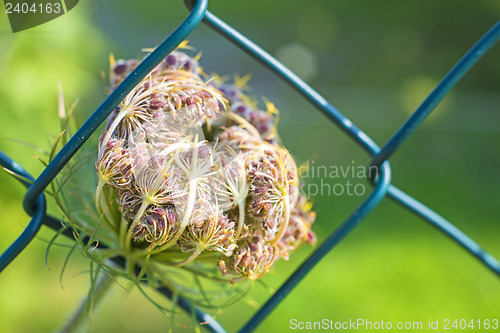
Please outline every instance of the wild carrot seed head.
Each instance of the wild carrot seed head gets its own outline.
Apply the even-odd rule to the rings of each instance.
[[[237,279],[256,279],[268,272],[278,258],[288,258],[290,252],[305,243],[314,243],[315,238],[310,228],[315,216],[305,198],[299,195],[297,166],[286,149],[277,143],[276,123],[277,111],[272,103],[266,102],[266,108],[259,108],[257,102],[249,96],[245,77],[232,84],[216,78],[207,78],[196,59],[176,50],[151,72],[135,89],[131,91],[114,111],[101,137],[96,168],[104,186],[113,189],[127,233],[120,233],[126,251],[143,251],[146,247],[150,254],[161,254],[164,258],[176,253],[168,263],[178,267],[196,261],[201,252],[217,254],[213,262],[225,277]],[[138,64],[133,60],[119,60],[112,64],[110,79],[113,88]],[[175,259],[184,256],[184,260]]]

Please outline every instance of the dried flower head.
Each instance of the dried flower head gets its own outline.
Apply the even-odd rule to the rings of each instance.
[[[115,190],[119,209],[123,215],[127,231],[123,242],[128,252],[146,245],[149,252],[155,254],[171,249],[189,253],[188,257],[178,262],[172,261],[171,265],[182,266],[194,261],[202,252],[220,252],[219,265],[225,275],[254,279],[261,276],[270,269],[277,258],[285,257],[299,245],[313,242],[314,238],[310,228],[315,215],[307,210],[308,205],[299,197],[297,168],[290,154],[277,143],[276,122],[277,110],[271,102],[266,102],[266,110],[259,110],[256,103],[245,93],[247,78],[237,79],[233,85],[220,80],[207,80],[196,58],[192,58],[183,52],[175,51],[151,72],[124,100],[115,110],[101,138],[97,166],[99,183],[96,199],[99,211],[103,210],[101,195],[102,187],[109,187]],[[114,87],[138,64],[134,60],[120,60],[112,64],[111,83]]]
[[[316,216],[311,210],[311,204],[300,194],[297,167],[290,153],[280,144],[276,129],[278,114],[276,107],[267,100],[263,109],[248,93],[247,77],[235,79],[233,84],[214,76],[208,77],[198,63],[198,57],[191,57],[182,51],[174,51],[132,90],[112,113],[99,140],[97,162],[97,187],[95,199],[99,223],[95,223],[93,232],[90,223],[77,225],[88,233],[112,243],[110,253],[124,257],[131,267],[139,266],[152,282],[165,284],[183,294],[187,290],[182,279],[177,284],[171,269],[197,274],[213,280],[233,283],[260,278],[270,270],[277,259],[287,257],[302,244],[315,244],[315,237],[310,228]],[[139,64],[136,60],[112,60],[110,80],[113,89]],[[85,254],[104,265],[106,254],[98,257],[89,251]]]

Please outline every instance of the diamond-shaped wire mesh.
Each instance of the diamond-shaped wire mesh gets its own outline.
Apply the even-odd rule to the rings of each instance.
[[[43,191],[58,173],[126,95],[161,61],[181,43],[202,21],[280,77],[320,111],[340,129],[365,150],[372,160],[371,165],[378,167],[379,173],[371,179],[375,187],[368,197],[296,270],[281,287],[242,328],[241,332],[253,331],[329,251],[340,242],[386,197],[396,202],[432,225],[456,242],[475,257],[495,274],[500,276],[500,264],[496,259],[486,252],[467,235],[436,213],[391,184],[391,169],[388,161],[470,68],[500,39],[500,22],[493,26],[463,57],[448,73],[418,108],[382,148],[319,94],[274,58],[244,36],[207,11],[208,0],[197,0],[194,5],[187,19],[159,46],[118,86],[60,151],[37,179],[33,179],[26,170],[0,151],[0,164],[5,168],[25,177],[28,190],[24,199],[24,209],[32,218],[30,224],[13,244],[0,256],[0,272],[29,244],[43,224],[57,230],[62,226],[58,220],[46,214],[46,203]],[[206,324],[207,329],[213,332],[224,332],[224,328],[208,315],[197,309],[193,309],[189,302],[181,298],[179,302],[180,306],[188,312],[194,311],[198,320]],[[172,296],[170,290],[163,288],[158,290],[168,297]],[[114,258],[117,264],[124,265],[124,258]],[[74,237],[70,231],[66,230],[62,233],[69,237]]]

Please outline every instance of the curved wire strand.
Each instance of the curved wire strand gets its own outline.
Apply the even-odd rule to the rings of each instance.
[[[455,226],[440,215],[394,186],[390,185],[387,193],[388,197],[405,208],[424,219],[462,247],[474,256],[495,274],[500,277],[500,265],[499,261],[486,251],[477,243]]]
[[[371,165],[379,165],[384,161],[390,158],[394,153],[408,138],[446,96],[449,92],[460,80],[477,62],[500,38],[500,20],[457,62],[457,63],[445,76],[431,93],[386,144],[382,149],[372,160]]]
[[[46,211],[46,204],[45,195],[41,193],[36,200],[31,220],[28,225],[21,234],[0,256],[0,273],[18,256],[37,234],[41,227]],[[33,179],[29,173],[20,165],[11,159],[0,150],[0,165],[4,168],[28,180],[32,181]],[[29,186],[28,182],[24,180],[20,180],[25,186]]]

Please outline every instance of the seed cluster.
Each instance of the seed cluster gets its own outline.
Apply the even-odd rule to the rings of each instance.
[[[143,251],[146,255],[173,254],[169,265],[184,266],[195,260],[212,260],[219,268],[223,275],[235,279],[257,279],[267,272],[278,258],[288,258],[289,253],[304,243],[314,244],[315,237],[311,230],[315,215],[306,199],[300,194],[297,167],[289,152],[279,144],[276,131],[277,111],[272,103],[266,101],[266,110],[259,110],[256,102],[247,95],[243,78],[231,84],[213,76],[208,81],[197,60],[180,51],[175,51],[168,56],[135,88],[113,112],[100,138],[97,163],[98,185],[96,193],[96,205],[99,213],[104,214],[109,203],[103,193],[109,188],[113,190],[126,230],[121,233],[124,252]],[[115,88],[137,65],[137,60],[119,61],[111,63],[111,88]],[[203,253],[218,253],[214,261],[214,256],[199,256]]]

